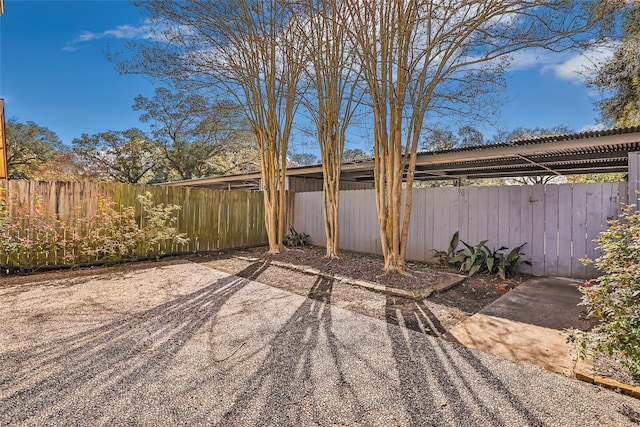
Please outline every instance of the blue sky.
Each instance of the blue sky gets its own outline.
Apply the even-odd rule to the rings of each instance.
[[[139,10],[125,1],[49,1],[5,0],[5,13],[0,19],[0,97],[5,98],[6,117],[16,117],[20,122],[33,121],[54,131],[67,144],[83,133],[93,133],[137,127],[147,131],[147,126],[138,121],[139,113],[132,110],[133,98],[139,94],[152,97],[154,85],[143,76],[120,75],[104,55],[108,43],[115,51],[128,40],[143,36],[145,21]],[[510,101],[503,108],[498,120],[500,128],[565,126],[578,131],[585,130],[597,122],[597,115],[593,107],[593,97],[597,95],[589,91],[575,72],[581,70],[586,59],[571,54],[557,55],[528,52],[518,56],[507,76],[511,84],[504,96]],[[308,142],[304,148],[295,143],[293,149],[297,151],[315,151],[310,136],[300,136],[296,140]],[[361,143],[348,148],[369,149]],[[492,133],[491,128],[484,128],[485,133]]]

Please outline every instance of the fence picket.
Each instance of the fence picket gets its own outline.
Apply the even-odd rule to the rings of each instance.
[[[532,213],[533,204],[531,200],[533,199],[533,186],[527,185],[523,185],[520,189],[520,202],[519,207],[520,217],[517,219],[520,223],[518,245],[524,244],[524,247],[520,250],[524,257],[530,259],[532,255],[532,236],[533,218]],[[521,271],[526,274],[531,274],[532,266],[526,264],[521,267]]]
[[[545,238],[544,243],[544,275],[554,277],[558,275],[558,244],[559,212],[560,205],[559,200],[559,190],[558,185],[547,185],[545,189],[545,211],[544,234]]]
[[[467,206],[468,230],[467,234],[470,242],[478,242],[479,240],[478,236],[479,232],[478,228],[479,222],[479,211],[474,212],[469,208],[472,206],[479,206],[478,195],[478,187],[469,187],[465,190],[467,191],[468,202]]]
[[[497,219],[497,239],[493,239],[489,238],[489,243],[490,247],[500,248],[501,246],[509,247],[510,223],[510,212],[511,208],[510,197],[510,188],[507,186],[502,186],[497,188],[498,201],[497,204],[497,215],[495,216]]]
[[[421,191],[425,204],[425,208],[423,220],[421,224],[423,228],[423,251],[424,255],[423,260],[434,260],[433,253],[434,246],[433,243],[433,238],[434,234],[432,225],[434,220],[435,201],[434,200],[434,192],[429,189],[424,189]]]
[[[349,194],[353,194],[354,209],[357,213],[358,222],[358,229],[354,247],[363,248],[367,251],[375,251],[375,245],[369,233],[371,225],[371,210],[375,211],[375,201],[371,202],[367,192],[359,191],[355,191]],[[345,198],[349,198],[348,197],[345,193]]]
[[[264,202],[261,192],[231,192],[225,196],[221,192],[205,189],[181,187],[149,186],[114,183],[65,182],[8,181],[0,181],[0,188],[6,189],[6,196],[10,202],[10,217],[18,217],[20,207],[27,207],[33,214],[35,196],[41,198],[50,214],[54,214],[62,220],[69,218],[77,208],[84,219],[96,212],[98,195],[109,197],[116,202],[116,209],[122,210],[127,206],[135,206],[136,216],[141,220],[141,206],[137,199],[138,195],[150,192],[153,196],[155,204],[175,204],[183,207],[177,213],[177,229],[190,239],[187,245],[162,248],[166,251],[185,251],[190,252],[264,243],[267,241],[264,219]],[[46,254],[46,263],[60,263],[64,252]],[[22,230],[28,230],[28,224],[22,224]],[[0,262],[5,262],[4,257]]]
[[[438,250],[446,250],[448,246],[448,242],[445,235],[449,230],[445,231],[443,226],[444,218],[446,215],[444,205],[448,202],[444,198],[444,188],[433,188],[433,196],[434,206],[433,215],[433,249]],[[435,224],[439,224],[436,228]]]
[[[458,228],[460,231],[460,235],[465,235],[465,241],[471,242],[473,245],[474,240],[470,238],[469,215],[469,199],[468,188],[458,188],[457,194],[456,194],[458,202],[456,207],[457,211],[456,213],[458,221]]]
[[[589,185],[587,188],[587,223],[586,227],[587,231],[586,253],[586,257],[594,261],[599,256],[599,250],[597,250],[595,241],[602,230],[602,224],[601,220],[604,214],[606,218],[606,209],[602,209],[609,203],[605,199],[607,185]],[[585,277],[594,276],[596,272],[593,262],[585,267]]]
[[[508,186],[509,190],[508,202],[510,207],[509,212],[508,229],[509,227],[509,240],[507,246],[509,249],[514,248],[525,242],[521,240],[521,224],[520,219],[522,215],[520,199],[520,193],[524,186],[519,185]]]
[[[558,240],[557,244],[558,250],[558,262],[556,275],[560,276],[571,277],[572,265],[573,239],[572,220],[575,210],[580,208],[574,205],[574,201],[572,195],[573,191],[573,187],[568,185],[560,185],[558,188]]]
[[[587,230],[586,226],[587,220],[587,184],[573,184],[573,205],[571,225],[572,233],[572,241],[571,274],[566,277],[584,277],[585,270],[584,266],[580,260],[586,257],[587,253]]]
[[[494,188],[488,188],[487,217],[487,234],[479,240],[490,240],[497,248],[500,243],[499,225],[500,218],[499,191],[499,187]]]
[[[531,273],[535,275],[545,275],[545,215],[546,210],[545,189],[545,185],[534,185],[532,189],[531,207],[532,217],[532,237],[529,243],[531,254]]]
[[[480,187],[478,190],[478,203],[477,207],[478,223],[477,232],[475,242],[479,242],[483,240],[487,240],[489,235],[489,221],[495,221],[495,217],[492,218],[489,214],[490,205],[489,204],[489,187]],[[469,208],[473,210],[473,207]]]
[[[426,210],[424,194],[420,189],[414,188],[412,191],[412,212],[409,230],[409,235],[415,236],[414,243],[409,241],[407,247],[407,258],[412,259],[425,259],[424,240],[424,228],[425,230],[424,218],[419,215],[414,215],[415,212],[419,212],[424,213]]]

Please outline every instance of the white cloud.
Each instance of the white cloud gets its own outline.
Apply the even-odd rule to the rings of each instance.
[[[511,63],[509,67],[509,71],[514,72],[530,69],[538,69],[541,74],[549,74],[558,79],[569,81],[578,84],[583,84],[585,80],[585,76],[598,65],[610,59],[617,47],[614,43],[596,45],[582,53],[573,54],[552,52],[539,49],[529,49],[517,52],[512,57]]]
[[[147,22],[144,25],[136,27],[131,25],[122,25],[100,32],[84,31],[78,36],[64,45],[62,50],[68,52],[73,52],[78,50],[81,44],[101,39],[125,39],[129,40],[134,39],[150,39],[155,37],[159,30]]]
[[[612,47],[595,47],[581,54],[577,54],[558,62],[547,64],[541,68],[541,73],[552,73],[556,78],[573,82],[579,84],[584,83],[585,77],[594,67],[608,60],[612,57],[614,50]]]
[[[549,64],[551,60],[549,52],[538,49],[529,49],[515,52],[511,58],[511,62],[509,67],[509,71],[516,71],[528,69],[543,65]]]

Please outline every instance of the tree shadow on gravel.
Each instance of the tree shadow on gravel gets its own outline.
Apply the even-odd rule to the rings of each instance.
[[[385,316],[386,322],[396,325],[400,325],[414,331],[433,336],[439,337],[443,335],[446,331],[439,320],[423,302],[400,297],[386,296]]]
[[[621,414],[628,418],[630,422],[640,425],[640,412],[632,408],[631,406],[627,405],[622,405],[621,409],[619,411]]]
[[[444,332],[426,306],[408,310],[398,307],[396,299],[392,297],[387,297],[386,311],[387,329],[395,361],[402,397],[412,425],[458,425],[504,425],[505,421],[495,406],[490,406],[478,397],[478,384],[470,382],[470,377],[478,376],[491,387],[491,393],[502,402],[508,402],[511,408],[530,425],[544,425],[523,404],[471,351],[461,346],[454,348],[437,337],[428,341],[412,339],[395,326],[406,328],[425,333],[425,324],[430,321],[433,326],[430,335],[440,334]],[[466,371],[469,366],[474,369],[470,372]]]
[[[305,411],[315,412],[322,403],[314,401],[315,407],[309,407],[309,397],[314,396],[317,390],[312,371],[316,362],[317,348],[325,344],[320,342],[321,336],[326,340],[330,357],[329,369],[334,377],[331,389],[340,393],[340,402],[348,401],[356,403],[349,406],[349,412],[355,416],[364,409],[358,404],[356,395],[345,375],[342,366],[350,361],[343,359],[339,341],[332,331],[332,318],[330,302],[332,291],[333,281],[318,277],[305,300],[278,330],[269,344],[270,349],[254,376],[250,378],[247,385],[228,410],[223,415],[220,425],[241,425],[245,423],[248,408],[261,407],[259,417],[251,425],[305,425]]]
[[[143,387],[152,379],[163,375],[177,354],[218,312],[231,297],[246,285],[247,279],[230,276],[218,280],[192,293],[178,297],[168,302],[84,332],[17,351],[0,354],[0,421],[2,425],[28,423],[31,416],[38,416],[55,407],[54,419],[62,420],[67,425],[86,425],[109,419],[111,401]],[[259,274],[262,265],[254,264],[241,273],[247,278]],[[86,392],[87,385],[92,389],[91,404],[79,404],[86,397],[78,393]]]

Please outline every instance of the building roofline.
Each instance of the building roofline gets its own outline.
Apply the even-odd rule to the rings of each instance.
[[[494,144],[464,147],[434,151],[422,151],[417,153],[416,172],[432,169],[433,175],[426,173],[421,176],[417,174],[416,179],[452,179],[471,176],[462,172],[466,165],[470,170],[475,167],[482,169],[485,162],[493,162],[495,169],[499,169],[501,163],[514,163],[512,168],[501,171],[502,176],[530,175],[536,173],[542,175],[571,173],[572,168],[566,166],[557,171],[547,165],[552,165],[554,156],[563,157],[566,165],[572,161],[581,164],[575,167],[576,173],[585,173],[584,165],[591,164],[594,169],[591,173],[598,173],[598,156],[602,154],[602,171],[620,170],[619,160],[615,163],[615,158],[609,159],[603,153],[614,153],[618,158],[627,152],[640,150],[640,126],[632,127],[605,129],[600,130],[524,139]],[[260,172],[203,178],[163,183],[169,186],[221,186],[225,183],[236,184],[246,181],[258,181],[262,178]],[[371,179],[375,161],[371,158],[342,164],[342,179],[364,180]],[[322,176],[322,164],[287,168],[286,176],[303,176],[317,178]],[[546,159],[545,163],[539,162],[535,159]],[[606,160],[611,164],[605,165]]]

